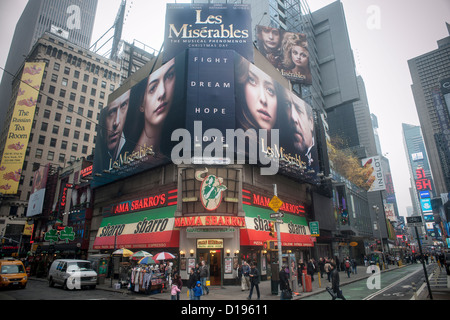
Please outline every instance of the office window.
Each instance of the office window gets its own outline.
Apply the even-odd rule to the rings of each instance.
[[[58,79],[58,75],[56,74],[52,74],[51,78],[51,82],[55,82],[56,83]]]
[[[54,124],[52,131],[53,134],[58,134],[59,132],[59,126],[55,125]]]
[[[80,96],[80,103],[85,104],[85,98],[86,100],[85,96]]]
[[[42,158],[43,150],[41,149],[36,149],[35,159],[36,157],[36,159],[40,159]]]
[[[82,123],[82,120],[80,119],[76,119],[76,125],[75,123],[76,127],[81,127]]]
[[[84,108],[80,107],[78,109],[78,114],[82,116],[83,116],[84,110]]]
[[[85,133],[84,136],[84,140],[85,142],[89,142],[90,135],[87,133]]]
[[[61,114],[60,113],[56,113],[55,116],[55,121],[58,121],[58,123],[61,119]]]
[[[49,119],[51,114],[51,111],[46,109],[45,108],[43,117],[47,119]]]
[[[65,154],[60,153],[59,156],[59,162],[60,162],[64,163],[65,161]]]
[[[79,79],[80,76],[80,72],[76,70],[74,72],[74,78]]]
[[[87,91],[87,86],[86,85],[82,85],[82,87],[81,91],[84,93],[88,92]]]
[[[54,68],[52,68],[56,71],[59,71],[60,69],[60,64],[55,62],[54,64]]]
[[[89,80],[89,75],[85,74],[83,80],[86,82],[90,81]]]
[[[77,143],[73,143],[72,146],[72,152],[77,152],[78,146],[78,144]]]
[[[63,135],[63,136],[68,137],[69,137],[70,131],[70,129],[68,128],[64,128]]]
[[[115,87],[114,83],[113,85],[112,83],[110,86],[110,91],[114,91]]]
[[[82,148],[82,152],[83,154],[87,154],[88,150],[88,146],[83,146]]]
[[[64,105],[64,102],[62,101],[58,101],[57,108],[59,109],[63,109]]]
[[[88,118],[92,119],[93,113],[93,111],[92,110],[88,110],[87,115]]]
[[[94,107],[95,103],[95,100],[94,99],[90,99],[89,104],[90,107]]]
[[[96,90],[97,89],[93,88],[91,90],[91,95],[94,96],[96,95]]]
[[[70,116],[66,116],[65,124],[66,123],[67,124],[71,124],[72,121],[72,117]]]
[[[56,147],[57,139],[55,138],[51,138],[50,145],[50,147]]]
[[[78,140],[80,136],[80,132],[79,131],[75,131],[74,134],[74,139],[77,139]]]
[[[47,160],[49,161],[53,161],[54,159],[54,152],[52,151],[48,151],[48,153]]]
[[[48,123],[44,122],[42,122],[41,127],[41,131],[47,132],[48,127]]]
[[[91,123],[92,122],[88,121],[87,120],[85,128],[88,130],[92,129],[91,128]]]
[[[74,108],[74,105],[73,104],[69,104],[68,106],[68,110],[69,112],[73,112]]]
[[[105,92],[102,92],[101,90],[100,94],[100,98],[103,99],[105,98]]]
[[[39,135],[38,144],[44,145],[45,143],[45,138],[47,138],[43,135]]]
[[[76,97],[76,94],[72,92],[70,94],[70,99],[71,101],[75,101]]]
[[[49,92],[50,94],[54,94],[55,92],[55,87],[51,85],[49,87]]]
[[[67,78],[63,78],[61,83],[63,87],[64,86],[67,86],[68,84],[68,79]]]
[[[62,141],[61,144],[61,148],[62,150],[66,150],[67,148],[67,141]]]
[[[51,97],[47,97],[46,105],[48,106],[52,106],[53,99]]]
[[[61,97],[65,97],[66,93],[66,90],[62,89],[61,88],[59,96]]]
[[[74,81],[72,83],[72,89],[77,90],[78,86],[78,82]]]
[[[70,68],[69,67],[65,67],[64,72],[64,74],[69,75],[70,73]]]
[[[95,78],[94,76],[93,80],[93,84],[96,85],[98,84],[98,78]]]
[[[102,89],[106,88],[106,81],[102,81],[101,84],[101,88],[104,88]]]

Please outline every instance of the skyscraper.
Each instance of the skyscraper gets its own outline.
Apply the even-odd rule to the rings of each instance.
[[[436,195],[439,196],[450,191],[450,117],[448,110],[445,106],[445,101],[440,86],[440,82],[445,79],[450,77],[450,36],[438,41],[438,48],[408,61],[410,71],[413,82],[411,86],[422,131],[428,155],[436,189]]]
[[[63,38],[83,48],[89,48],[93,29],[97,5],[97,0],[29,0],[16,26],[13,38],[5,67],[6,71],[3,75],[0,87],[0,130],[3,130],[4,126],[5,116],[11,97],[13,78],[12,74],[16,74],[35,43],[46,31],[56,31]]]

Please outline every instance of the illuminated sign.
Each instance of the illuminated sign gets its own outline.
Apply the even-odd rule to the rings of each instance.
[[[223,178],[212,175],[208,175],[203,178],[201,176],[209,171],[206,167],[205,170],[195,172],[195,176],[198,181],[202,181],[200,191],[200,195],[202,204],[206,210],[210,211],[214,211],[219,207],[222,200],[222,192],[228,189],[223,183]]]
[[[419,192],[419,194],[421,199],[427,198],[431,198],[431,193],[428,191],[423,191]]]
[[[431,199],[429,198],[423,198],[425,199],[420,199],[421,204],[422,212],[431,212],[432,210]]]
[[[416,183],[416,187],[418,191],[427,190],[432,190],[431,182],[430,179],[427,178],[425,172],[423,168],[420,168],[416,169],[416,174],[417,178]]]
[[[246,226],[244,217],[228,216],[193,216],[191,217],[187,217],[175,218],[175,227],[186,227],[207,226],[225,226],[242,227]]]
[[[202,248],[207,249],[218,249],[223,248],[223,240],[221,239],[198,239],[197,242],[197,248],[202,249]]]
[[[243,189],[243,204],[257,206],[266,208],[270,208],[269,204],[272,198],[257,194],[252,192],[248,190]],[[290,203],[285,201],[279,209],[279,211],[292,214],[304,216],[306,213],[304,205]]]
[[[92,174],[93,166],[93,165],[90,166],[81,170],[81,177],[83,178]]]
[[[143,210],[156,208],[175,205],[177,204],[177,190],[172,190],[167,192],[138,199],[126,201],[113,205],[110,212],[114,215],[129,213]]]

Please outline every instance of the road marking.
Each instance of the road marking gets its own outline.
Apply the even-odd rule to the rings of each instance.
[[[398,280],[390,285],[370,295],[363,299],[364,300],[370,300],[376,296],[390,289],[415,274],[421,271],[420,267],[419,269]]]

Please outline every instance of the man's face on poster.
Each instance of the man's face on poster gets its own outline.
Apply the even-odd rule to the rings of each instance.
[[[314,124],[312,116],[312,110],[307,110],[307,108],[312,108],[304,102],[304,101],[292,94],[291,95],[290,116],[290,120],[293,131],[294,146],[297,151],[302,153],[307,151],[313,144],[313,140]]]
[[[106,138],[107,147],[109,151],[114,152],[116,151],[119,145],[121,139],[128,110],[130,93],[130,89],[127,92],[112,102],[107,108],[106,123],[106,127],[107,131]]]
[[[280,42],[280,32],[278,29],[266,27],[262,27],[261,30],[261,34],[264,45],[268,50],[272,50],[277,49],[278,46],[279,48]]]

